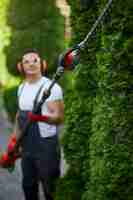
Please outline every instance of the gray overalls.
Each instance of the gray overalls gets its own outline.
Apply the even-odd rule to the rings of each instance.
[[[51,195],[55,188],[54,184],[56,179],[60,176],[60,151],[57,134],[54,136],[45,138],[41,137],[39,130],[39,127],[37,122],[33,122],[29,130],[28,129],[28,133],[24,138],[22,144],[22,162],[21,162],[23,178],[22,183],[22,185],[25,197],[25,200],[39,200],[38,187],[39,182],[43,183],[42,184],[42,186],[45,196],[46,200],[53,200],[53,199],[52,195]],[[30,111],[24,111],[19,108],[19,98],[18,101],[18,105],[19,115],[18,122],[21,129],[23,129],[26,121],[27,121],[27,113]]]

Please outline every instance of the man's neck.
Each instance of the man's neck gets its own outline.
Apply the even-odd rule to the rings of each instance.
[[[30,75],[26,76],[26,81],[29,83],[34,83],[41,79],[42,77],[42,75],[40,74],[38,75]]]

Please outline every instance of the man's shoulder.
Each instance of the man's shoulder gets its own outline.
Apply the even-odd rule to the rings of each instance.
[[[46,100],[49,101],[62,100],[63,98],[63,92],[61,86],[57,83],[55,83],[52,88],[51,91],[51,93],[48,99]],[[44,89],[48,89],[50,85],[52,82],[52,80],[46,77],[43,77],[44,83]]]
[[[42,79],[44,81],[50,81],[50,79],[48,77],[42,76],[41,80]]]
[[[44,82],[44,86],[49,87],[49,86],[52,82],[52,80],[46,77],[44,77],[42,78]],[[56,90],[62,90],[61,86],[57,83],[56,82],[53,86],[53,89]]]
[[[25,81],[23,81],[18,85],[17,90],[17,96],[21,96],[20,95],[24,87],[25,83]]]
[[[23,89],[24,84],[25,86],[25,81],[23,81],[18,85],[18,89],[19,91],[22,87]]]

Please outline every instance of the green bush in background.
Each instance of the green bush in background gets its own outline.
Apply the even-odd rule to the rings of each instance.
[[[4,48],[9,45],[10,31],[10,29],[6,22],[6,15],[7,9],[9,2],[9,0],[1,0],[0,3],[0,85],[5,85],[6,81],[9,80],[9,76],[8,71],[5,66],[6,66],[6,55],[4,53]]]
[[[9,116],[9,120],[13,122],[14,120],[17,109],[17,97],[16,99],[17,95],[17,91],[18,87],[17,86],[13,86],[8,88],[7,86],[6,89],[4,91],[4,104],[6,108],[6,111],[7,109],[9,115],[7,116]]]

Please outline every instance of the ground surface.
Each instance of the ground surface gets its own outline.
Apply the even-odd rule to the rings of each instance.
[[[16,170],[12,173],[7,172],[9,171],[0,168],[0,200],[23,200],[23,194],[21,188],[21,173],[20,166],[20,162],[19,160],[16,164]],[[12,130],[12,126],[7,117],[7,115],[4,109],[3,110],[3,105],[1,99],[1,94],[0,97],[0,151],[3,151],[6,147],[7,142],[10,134]]]

